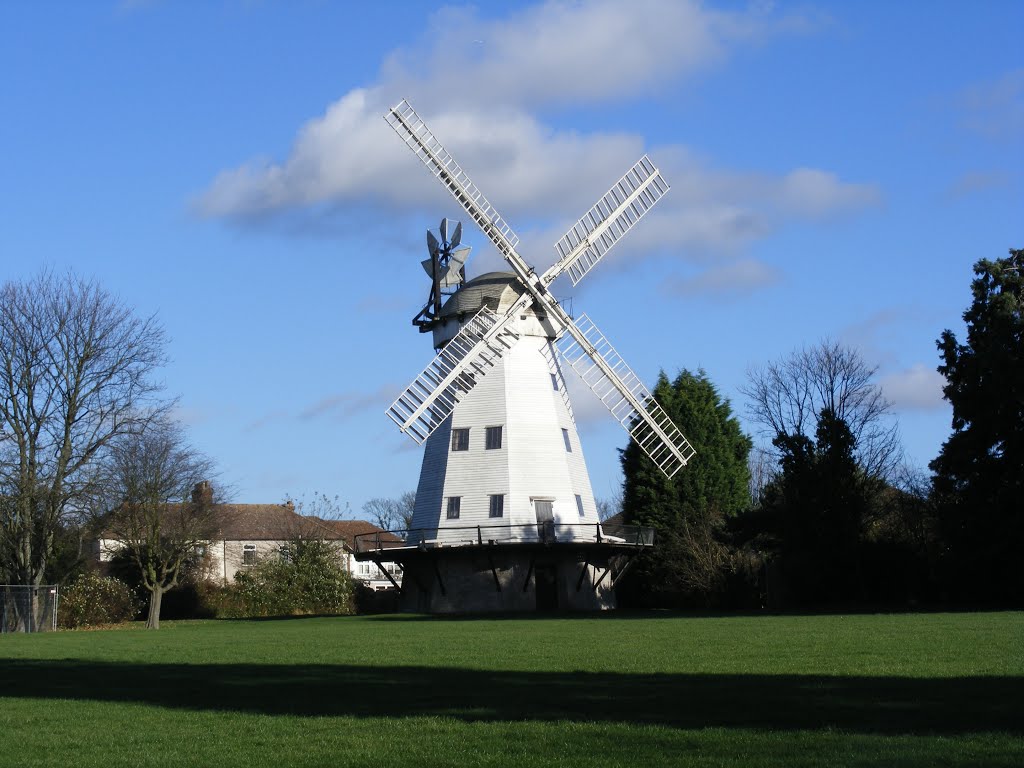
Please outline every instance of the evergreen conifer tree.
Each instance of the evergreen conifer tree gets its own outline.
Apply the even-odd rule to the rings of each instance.
[[[956,595],[970,600],[1020,604],[1024,597],[1024,572],[1020,565],[1020,549],[1024,534],[1024,305],[1024,250],[1011,250],[1007,259],[977,261],[972,286],[973,302],[963,316],[967,326],[966,343],[961,344],[953,332],[945,329],[937,343],[944,363],[937,368],[947,379],[943,394],[953,407],[952,433],[931,465],[946,555],[945,562]]]
[[[621,455],[624,474],[623,512],[626,522],[655,527],[658,536],[656,550],[644,557],[633,580],[632,598],[642,597],[642,604],[671,607],[714,604],[720,596],[728,570],[728,551],[722,540],[726,518],[744,511],[750,504],[748,457],[752,442],[742,431],[728,401],[723,399],[704,371],[694,374],[684,369],[672,383],[662,371],[652,394],[698,451],[693,460],[669,480],[632,440]]]

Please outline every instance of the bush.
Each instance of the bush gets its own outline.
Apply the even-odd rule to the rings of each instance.
[[[124,622],[134,619],[141,609],[141,603],[130,587],[123,582],[113,577],[103,577],[91,572],[83,575],[61,592],[58,604],[58,625],[63,628],[72,628]]]
[[[338,554],[332,545],[325,541],[294,541],[284,548],[280,559],[264,561],[250,570],[237,573],[234,584],[224,587],[209,587],[205,597],[208,604],[220,617],[231,618],[323,614],[348,614],[353,612],[353,587],[349,574],[340,566]]]
[[[390,588],[383,590],[375,590],[364,584],[360,583],[355,586],[354,601],[355,612],[361,614],[371,614],[394,613],[398,612],[400,595],[397,589]]]

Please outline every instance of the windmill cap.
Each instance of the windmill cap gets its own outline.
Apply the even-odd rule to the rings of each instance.
[[[508,272],[489,272],[467,281],[460,289],[450,296],[441,309],[440,314],[442,318],[475,313],[484,306],[500,315],[526,291],[514,273]]]

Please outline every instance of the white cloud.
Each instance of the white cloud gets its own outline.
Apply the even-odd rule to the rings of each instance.
[[[962,113],[962,123],[968,130],[990,139],[1007,140],[1018,143],[1024,135],[1024,67],[1004,73],[993,81],[977,84],[961,92],[957,100],[957,105]]]
[[[447,103],[478,104],[483,93],[489,105],[542,106],[552,104],[595,104],[659,87],[709,66],[725,57],[731,43],[769,33],[775,21],[770,14],[715,12],[694,1],[634,0],[630,4],[606,0],[586,3],[546,2],[499,20],[480,20],[471,9],[446,9],[435,16],[422,44],[393,54],[383,66],[384,80],[403,87],[403,92]]]
[[[560,234],[621,176],[645,150],[644,137],[627,132],[557,130],[542,122],[532,109],[629,101],[722,60],[735,45],[808,25],[800,16],[778,16],[765,6],[739,12],[712,11],[695,2],[666,1],[567,3],[551,1],[498,20],[481,20],[470,10],[439,11],[420,44],[390,55],[376,84],[351,90],[302,127],[283,161],[259,158],[220,173],[192,204],[197,214],[245,223],[261,222],[302,209],[378,206],[393,213],[449,203],[442,188],[427,173],[415,171],[414,161],[381,117],[401,92],[410,95],[430,127],[512,225],[523,219]],[[814,217],[878,202],[874,186],[846,183],[824,169],[800,168],[780,177],[718,169],[680,145],[650,148],[674,190],[628,242],[630,250],[736,250],[794,217]]]
[[[712,296],[716,298],[740,298],[749,295],[758,289],[777,283],[780,277],[778,270],[753,259],[744,259],[739,261],[709,268],[700,274],[689,278],[674,278],[667,281],[662,287],[663,291],[671,295],[684,297],[695,296]]]
[[[811,168],[799,168],[786,175],[778,186],[780,208],[799,215],[815,217],[845,210],[878,204],[881,200],[880,192],[876,186],[865,184],[853,184],[841,182],[834,174]]]
[[[897,410],[935,410],[943,407],[945,403],[942,392],[945,380],[934,368],[918,363],[907,369],[884,376],[880,381],[880,385],[886,397],[892,401]]]

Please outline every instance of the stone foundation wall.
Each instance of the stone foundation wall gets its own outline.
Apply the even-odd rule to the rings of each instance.
[[[608,563],[589,564],[577,591],[577,585],[584,567],[584,557],[568,553],[535,555],[531,570],[531,556],[526,553],[495,552],[489,556],[478,549],[473,552],[439,551],[405,564],[400,609],[407,612],[438,613],[501,612],[532,612],[540,610],[587,611],[613,609],[616,605],[614,592],[609,586],[611,575],[607,575],[596,591],[594,586]]]

